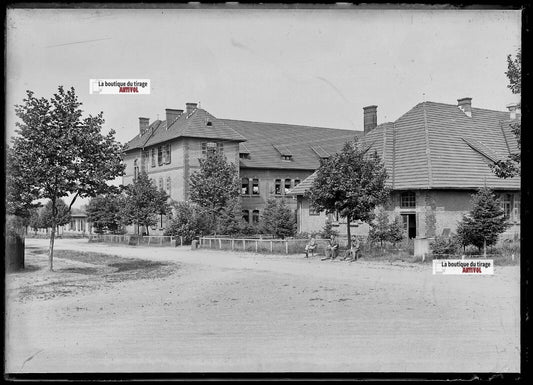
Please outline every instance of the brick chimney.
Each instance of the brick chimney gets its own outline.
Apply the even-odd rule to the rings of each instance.
[[[166,114],[166,122],[167,130],[172,125],[175,120],[176,120],[182,115],[183,111],[184,110],[178,109],[171,109],[167,108],[166,110],[165,108]]]
[[[472,98],[468,97],[466,97],[457,100],[458,104],[458,106],[468,117],[472,117],[472,108],[471,104]]]
[[[520,113],[519,108],[517,103],[512,103],[506,106],[509,111],[510,115],[510,120],[512,120],[517,119],[517,115],[521,114]]]
[[[364,113],[364,132],[365,134],[369,132],[374,129],[377,125],[377,108],[376,104],[371,106],[363,107]]]
[[[139,117],[139,128],[141,137],[148,129],[149,125],[149,118],[141,117]]]
[[[187,115],[190,115],[197,107],[197,103],[186,103],[186,111]]]

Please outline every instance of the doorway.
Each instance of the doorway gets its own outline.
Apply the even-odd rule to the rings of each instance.
[[[417,238],[416,237],[416,214],[414,213],[407,213],[405,214],[401,214],[403,222],[404,228],[407,234],[409,239]]]

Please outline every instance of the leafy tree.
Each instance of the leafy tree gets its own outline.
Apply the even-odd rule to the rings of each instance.
[[[157,215],[166,215],[171,208],[167,202],[169,198],[165,191],[157,189],[154,183],[145,172],[141,172],[137,178],[133,183],[124,187],[125,194],[126,194],[120,215],[124,224],[137,224],[137,234],[139,234],[139,226],[144,226],[148,235],[149,233],[149,227],[157,224],[158,220]]]
[[[370,242],[380,242],[380,246],[383,247],[383,242],[389,240],[390,227],[388,213],[382,208],[380,208],[377,214],[370,224],[369,236]]]
[[[267,201],[261,216],[261,228],[264,233],[273,235],[276,237],[284,239],[285,237],[292,236],[296,233],[296,220],[293,212],[287,205],[283,199],[270,198]]]
[[[474,245],[481,251],[482,247],[486,255],[486,247],[496,244],[499,235],[504,232],[509,225],[506,221],[503,210],[501,207],[499,199],[496,198],[492,190],[487,187],[481,187],[476,194],[472,195],[472,210],[466,215],[464,215],[462,220],[458,225],[457,232],[460,242],[464,245]]]
[[[511,130],[517,141],[517,151],[510,154],[507,159],[497,161],[494,165],[490,165],[492,170],[499,178],[508,178],[521,175],[521,122],[510,123]],[[508,89],[509,87],[514,94],[521,94],[521,50],[519,49],[514,59],[509,54],[507,58],[508,71],[505,73],[509,80]]]
[[[208,210],[214,227],[216,223],[216,217],[226,206],[231,200],[239,197],[239,175],[238,170],[235,164],[229,163],[221,151],[208,151],[205,159],[200,159],[200,169],[190,176],[190,197],[191,201]]]
[[[326,160],[322,160],[315,179],[311,188],[307,193],[315,210],[330,213],[338,212],[341,217],[347,219],[348,247],[351,247],[350,223],[355,220],[368,221],[372,218],[374,208],[387,200],[389,192],[385,185],[387,174],[385,168],[376,152],[369,154],[359,148],[357,139],[345,144],[341,152],[335,154]]]
[[[232,235],[238,234],[244,232],[245,223],[242,217],[242,211],[240,202],[239,198],[233,198],[227,202],[227,205],[221,211],[218,217],[218,222],[217,226],[219,234]]]
[[[377,210],[377,214],[370,224],[369,236],[370,242],[380,242],[381,247],[383,247],[383,242],[387,241],[395,244],[403,239],[405,237],[403,223],[400,216],[395,216],[394,221],[390,222],[388,213],[384,209],[382,206]]]
[[[13,190],[22,192],[24,205],[32,198],[48,198],[51,202],[52,210],[49,255],[49,268],[53,271],[53,250],[56,226],[59,218],[58,203],[63,196],[74,195],[68,208],[72,206],[77,197],[90,197],[106,191],[108,187],[106,182],[122,174],[124,167],[121,157],[122,145],[115,141],[113,129],[106,135],[100,134],[104,121],[102,112],[95,116],[82,117],[83,111],[73,88],[66,91],[59,85],[58,92],[49,99],[35,97],[33,91],[28,91],[22,105],[15,105],[15,113],[22,122],[17,122],[17,135],[13,139],[9,171]]]
[[[405,232],[403,223],[402,218],[398,215],[396,215],[393,222],[390,224],[389,231],[389,235],[388,239],[395,245],[399,242],[402,241],[405,237]]]
[[[330,220],[326,220],[325,224],[323,228],[319,233],[320,237],[324,239],[329,239],[332,235],[337,236],[338,236],[339,232],[333,229],[333,225]]]
[[[55,206],[56,212],[54,216],[52,201],[49,201],[43,208],[40,213],[39,218],[39,228],[52,228],[52,226],[61,226],[66,224],[71,221],[71,216],[70,209],[66,203],[62,199],[58,199]]]
[[[95,228],[95,233],[103,233],[104,231],[108,231],[114,234],[119,233],[122,227],[121,209],[124,202],[120,195],[113,193],[102,195],[100,195],[91,199],[86,207],[87,219]]]
[[[34,188],[31,191],[28,187],[24,178],[24,166],[18,163],[12,148],[8,148],[6,152],[6,214],[28,219],[37,212],[37,208],[41,207],[41,203],[32,203],[39,197],[39,193],[38,189]]]
[[[205,209],[193,203],[185,202],[173,202],[173,214],[168,227],[165,231],[164,235],[179,236],[183,237],[183,242],[187,244],[191,243],[194,237],[203,235],[208,229],[209,224],[205,214]]]

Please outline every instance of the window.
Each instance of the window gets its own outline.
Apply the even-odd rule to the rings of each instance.
[[[137,179],[139,175],[139,170],[138,161],[136,158],[134,161],[134,177],[135,181]]]
[[[259,210],[253,210],[252,215],[252,224],[254,224],[255,225],[259,223]]]
[[[309,207],[309,215],[312,216],[317,216],[321,213],[319,211],[318,213],[312,205],[311,204]]]
[[[163,190],[163,179],[164,178],[160,177],[158,183],[159,190]]]
[[[242,183],[241,194],[244,195],[249,195],[249,179],[247,178],[242,178]]]
[[[241,159],[250,159],[250,155],[249,154],[241,153],[239,155],[240,160]]]
[[[171,193],[171,178],[169,175],[166,180],[166,190],[169,196]]]
[[[286,195],[291,188],[291,181],[292,183],[291,179],[285,179],[284,188],[284,192]]]
[[[301,182],[300,179],[295,179],[294,182],[294,187],[295,187]]]
[[[403,208],[412,208],[416,207],[416,199],[415,192],[402,192],[400,198],[400,207]]]
[[[171,162],[171,149],[170,144],[167,144],[163,146],[163,163],[166,164],[170,164]]]
[[[512,204],[512,195],[510,194],[502,194],[501,198],[501,206],[504,212],[504,215],[507,220],[511,220],[512,209],[513,205]]]
[[[151,167],[155,167],[156,165],[156,150],[157,149],[153,148],[151,150]]]
[[[201,145],[202,154],[203,156],[207,155],[207,151],[212,152],[216,151],[223,152],[223,143],[221,142],[216,142],[218,143],[212,142],[202,142]]]
[[[274,194],[277,195],[281,195],[281,179],[276,179],[275,181],[275,185]]]
[[[292,155],[282,155],[282,160],[287,161],[291,161],[292,159]]]
[[[253,179],[252,182],[252,195],[259,195],[259,180],[257,179]]]
[[[70,225],[70,230],[74,230],[75,232],[76,228],[76,223],[75,219],[72,219]]]
[[[158,146],[157,151],[157,163],[160,167],[163,163],[163,150],[162,146]]]
[[[249,223],[249,210],[242,210],[242,216],[243,220],[247,223]]]

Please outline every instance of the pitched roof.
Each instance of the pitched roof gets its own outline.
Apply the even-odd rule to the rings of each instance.
[[[319,167],[320,157],[313,149],[319,146],[326,152],[331,154],[340,150],[346,141],[352,140],[355,136],[359,137],[363,135],[362,131],[285,124],[256,122],[225,119],[220,119],[248,140],[245,145],[250,154],[249,158],[240,159],[240,168],[268,168],[313,170]],[[281,155],[282,151],[293,156],[291,160],[283,160]]]
[[[223,121],[215,117],[203,109],[196,109],[189,115],[183,114],[172,122],[163,121],[157,120],[153,122],[142,136],[140,134],[135,137],[126,144],[126,151],[146,147],[182,137],[190,137],[212,139],[240,141],[238,142],[247,141],[244,137],[230,127]],[[210,121],[210,125],[206,124]]]
[[[389,176],[388,182],[394,190],[421,189],[476,189],[485,185],[495,189],[509,190],[520,189],[520,181],[518,177],[503,179],[496,177],[488,166],[496,160],[506,159],[509,154],[517,150],[517,143],[510,126],[514,121],[508,120],[510,113],[477,108],[472,108],[472,114],[470,118],[455,105],[431,102],[425,102],[418,104],[396,121],[381,124],[361,138],[360,145],[363,150],[376,151],[384,163]],[[294,195],[303,195],[311,186],[316,176],[315,172],[290,191]]]
[[[371,148],[377,151],[384,161],[389,175],[389,181],[394,189],[446,188],[474,189],[485,185],[497,189],[520,189],[520,178],[501,179],[495,176],[488,166],[496,160],[507,158],[510,152],[516,149],[516,140],[510,130],[509,113],[478,108],[472,108],[472,114],[470,118],[455,105],[431,102],[426,102],[418,104],[395,122],[382,125],[367,133],[362,141],[363,145],[371,144]]]
[[[295,187],[287,192],[287,195],[304,195],[311,187],[317,175],[317,171],[315,171],[315,172],[306,178],[299,184]]]

